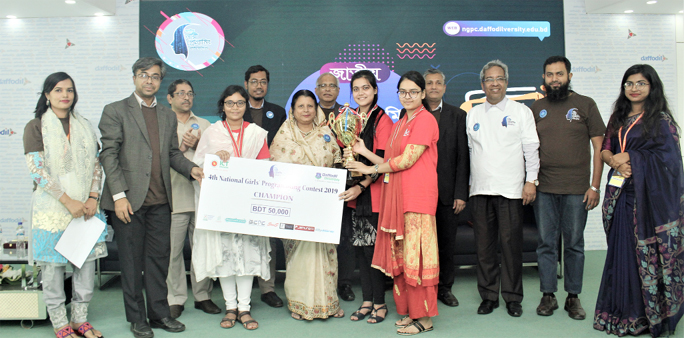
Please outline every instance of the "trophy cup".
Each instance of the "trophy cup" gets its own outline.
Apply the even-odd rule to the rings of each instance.
[[[356,139],[364,128],[367,120],[367,117],[365,113],[360,114],[360,115],[350,108],[348,103],[345,103],[343,107],[340,107],[337,117],[335,117],[334,113],[330,113],[328,121],[328,125],[332,131],[336,134],[339,143],[351,151],[353,146],[357,141]],[[360,173],[352,171],[351,174],[352,177],[358,177],[362,176]],[[345,167],[352,158],[350,157],[344,160],[343,164]],[[356,154],[352,155],[356,160]]]

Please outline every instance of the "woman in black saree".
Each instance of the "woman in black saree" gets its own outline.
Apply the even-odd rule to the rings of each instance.
[[[684,249],[682,245],[684,241],[682,222],[684,218],[684,177],[678,127],[668,107],[662,83],[656,71],[649,65],[634,65],[627,70],[622,79],[622,88],[609,121],[601,154],[602,160],[610,166],[603,208],[603,221],[608,243],[607,255],[594,318],[594,328],[621,336],[649,332],[654,337],[673,334],[679,320],[684,312],[682,306],[684,299]]]

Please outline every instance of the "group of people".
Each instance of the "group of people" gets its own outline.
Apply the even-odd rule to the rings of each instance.
[[[570,90],[571,62],[563,56],[552,56],[543,65],[543,88],[547,96],[528,107],[507,97],[508,67],[498,59],[488,62],[479,73],[485,101],[467,113],[443,101],[446,85],[445,75],[437,69],[402,74],[396,90],[404,110],[395,124],[378,104],[378,86],[372,71],[358,70],[349,82],[357,113],[367,118],[352,152],[340,149],[327,117],[344,109],[337,101],[340,83],[332,73],[321,74],[314,89],[295,92],[288,111],[265,100],[271,75],[260,64],[247,69],[243,85],[229,85],[217,100],[218,121],[212,124],[192,112],[195,93],[190,82],[179,78],[168,86],[167,100],[171,108],[157,102],[156,95],[166,72],[161,59],[141,57],[132,67],[135,90],[129,98],[106,105],[100,119],[101,147],[91,124],[74,110],[78,97],[73,79],[63,71],[46,77],[33,119],[25,127],[24,148],[34,187],[32,214],[33,257],[43,269],[44,299],[57,337],[102,337],[87,320],[88,304],[93,295],[95,259],[106,256],[105,229],[83,267],[74,267],[71,318],[66,315],[63,275],[69,262],[53,248],[72,218],[109,217],[119,251],[126,318],[135,337],[152,338],[154,327],[177,333],[186,329],[179,320],[188,297],[183,252],[186,234],[192,247],[191,286],[196,308],[213,315],[223,312],[211,299],[213,280],[219,280],[226,307],[219,326],[230,329],[238,323],[250,331],[260,327],[250,310],[253,281],[257,276],[263,302],[275,308],[285,305],[274,289],[276,238],[194,229],[205,156],[213,153],[226,162],[235,157],[327,167],[340,166],[344,158],[349,172],[346,190],[338,196],[344,203],[340,245],[283,239],[286,265],[285,294],[292,319],[344,318],[339,299],[355,300],[349,276],[358,263],[363,298],[358,310],[350,315],[350,320],[382,323],[390,311],[385,300],[385,279],[392,277],[395,311],[403,317],[395,323],[399,335],[413,335],[433,330],[432,316],[438,316],[438,300],[451,307],[460,305],[453,293],[457,217],[469,204],[477,251],[477,285],[482,301],[476,313],[491,314],[499,305],[500,293],[510,316],[522,316],[522,205],[532,204],[539,232],[537,253],[542,297],[536,313],[548,317],[558,308],[556,270],[562,233],[566,299],[564,308],[572,319],[584,320],[587,315],[580,302],[584,264],[584,231],[588,212],[599,205],[603,162],[611,167],[602,208],[609,247],[594,317],[594,328],[621,336],[649,332],[652,336],[673,333],[684,311],[684,258],[682,229],[684,181],[678,129],[666,102],[662,82],[651,65],[634,65],[626,71],[607,129],[594,100]]]

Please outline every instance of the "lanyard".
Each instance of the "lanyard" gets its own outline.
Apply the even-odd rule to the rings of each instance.
[[[623,127],[620,127],[618,135],[619,142],[621,150],[621,152],[625,152],[627,137],[627,135],[634,125],[640,120],[643,115],[643,112],[629,127],[626,131],[624,137],[624,142],[621,134]]]
[[[237,157],[241,157],[241,153],[242,149],[244,132],[244,121],[242,121],[240,131],[238,135],[237,143],[233,135],[233,133],[231,129],[225,120],[224,119],[223,124],[227,130],[233,144],[234,154]]]

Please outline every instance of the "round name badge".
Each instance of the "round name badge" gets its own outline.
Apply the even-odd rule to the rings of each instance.
[[[541,110],[539,114],[540,118],[543,118],[547,116],[547,112],[544,108],[543,110]]]
[[[473,126],[473,130],[476,131],[478,131],[480,127],[480,125],[481,124],[477,123]]]
[[[191,125],[192,129],[197,130],[200,128],[198,124],[196,123],[195,123]]]
[[[331,137],[327,134],[326,133],[323,137],[326,142],[330,142],[331,141]]]
[[[268,111],[266,114],[266,117],[270,119],[272,119],[274,117],[274,113],[272,111]]]

